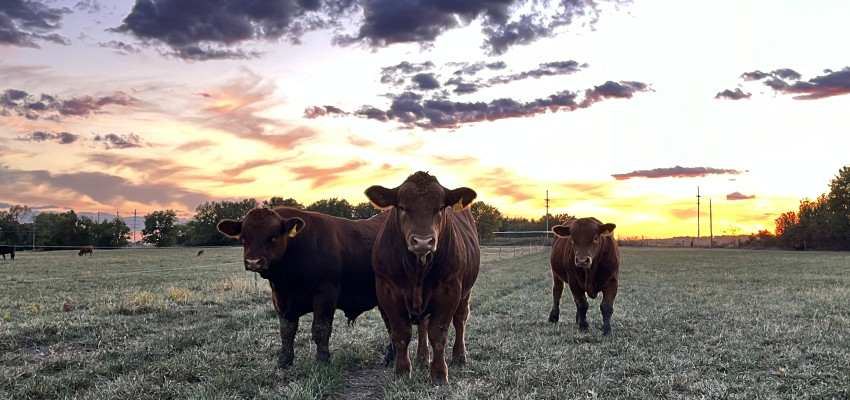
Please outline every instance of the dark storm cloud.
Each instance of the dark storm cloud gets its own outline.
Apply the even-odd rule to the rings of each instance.
[[[365,106],[353,113],[356,116],[378,120],[384,122],[392,120],[399,122],[408,127],[417,126],[426,129],[453,129],[465,124],[519,117],[527,117],[548,112],[569,111],[590,107],[593,103],[612,98],[631,98],[635,92],[651,91],[648,85],[638,82],[609,82],[602,85],[585,91],[585,98],[577,103],[578,93],[568,91],[564,91],[529,102],[521,102],[507,98],[496,99],[489,102],[457,102],[439,98],[426,99],[421,95],[410,91],[394,96],[389,110],[380,110],[371,106]]]
[[[541,2],[534,0],[456,0],[452,1],[398,0],[277,0],[255,1],[229,0],[136,0],[134,7],[115,31],[132,34],[146,43],[162,43],[171,48],[170,54],[189,60],[200,60],[253,57],[257,54],[240,50],[237,45],[254,40],[276,41],[284,39],[297,44],[305,33],[322,29],[335,29],[333,43],[338,45],[361,44],[371,47],[382,47],[396,43],[418,43],[424,46],[432,45],[435,39],[449,30],[470,25],[473,21],[480,20],[485,38],[482,47],[490,55],[503,54],[512,46],[529,44],[540,38],[554,36],[561,27],[572,24],[578,17],[587,25],[595,24],[599,16],[601,2],[624,4],[629,0],[566,0]],[[354,31],[346,32],[347,27],[339,22],[345,20],[354,21]],[[512,15],[522,9],[526,14]]]
[[[302,35],[309,31],[333,26],[331,15],[347,8],[348,2],[326,1],[325,16],[317,13],[321,5],[318,0],[278,0],[256,1],[227,0],[137,0],[132,10],[114,31],[130,33],[146,41],[154,40],[168,45],[176,56],[186,59],[199,60],[237,58],[244,58],[252,54],[231,47],[245,41],[257,39],[274,41],[283,38],[297,44]]]
[[[739,192],[736,192],[726,195],[726,199],[731,201],[755,199],[756,195],[750,195],[748,196],[743,194]]]
[[[96,142],[103,143],[106,149],[122,149],[146,147],[151,147],[150,143],[143,140],[140,136],[133,133],[122,135],[111,133],[102,136],[100,135],[96,135],[93,140]]]
[[[65,45],[70,44],[69,40],[57,34],[51,32],[60,28],[62,17],[72,11],[67,8],[55,8],[48,6],[47,2],[36,0],[2,0],[0,4],[0,44],[7,44],[20,47],[40,48],[38,42],[45,41]]]
[[[629,173],[621,174],[612,174],[611,176],[618,180],[624,180],[634,178],[663,178],[672,177],[676,178],[691,177],[701,177],[709,175],[739,175],[747,171],[740,171],[732,169],[722,169],[706,167],[685,167],[678,166],[671,168],[658,168],[650,170],[637,170]]]
[[[0,115],[15,115],[25,117],[32,120],[36,120],[41,118],[55,120],[59,120],[66,117],[79,116],[85,117],[93,114],[107,112],[103,109],[108,106],[114,106],[131,107],[141,105],[141,101],[122,92],[116,92],[110,95],[96,98],[89,96],[74,97],[65,99],[45,94],[38,96],[32,95],[24,91],[15,89],[7,89],[0,96]]]
[[[412,82],[416,85],[416,89],[421,90],[429,90],[436,89],[440,88],[440,84],[433,73],[420,73],[415,75],[411,78]]]
[[[723,91],[716,94],[715,99],[724,99],[733,100],[748,99],[753,95],[750,93],[745,93],[739,88],[737,88],[733,91],[728,89]]]
[[[16,140],[23,141],[36,142],[53,141],[59,144],[70,144],[76,142],[80,136],[65,132],[54,133],[41,131],[36,131],[24,136],[16,138]]]
[[[759,71],[743,73],[740,77],[746,81],[763,81],[762,83],[779,93],[789,95],[798,100],[813,100],[850,94],[850,66],[839,71],[825,70],[823,75],[804,81],[802,75],[791,69],[785,68],[766,73]]]

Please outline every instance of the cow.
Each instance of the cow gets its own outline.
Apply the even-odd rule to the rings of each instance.
[[[198,250],[197,256],[201,256],[204,255],[204,250],[200,250],[199,252]]]
[[[569,285],[576,307],[576,322],[583,332],[589,328],[586,319],[588,307],[587,295],[594,300],[601,291],[603,295],[600,306],[603,319],[602,335],[611,335],[611,318],[619,281],[620,256],[618,246],[611,234],[617,225],[610,223],[603,223],[595,218],[582,218],[580,219],[571,219],[562,225],[556,225],[552,229],[556,235],[551,251],[550,260],[553,282],[552,292],[553,304],[549,317],[550,323],[558,323],[560,311],[559,305],[565,282]]]
[[[389,320],[392,340],[396,353],[394,369],[396,375],[410,377],[411,367],[408,349],[412,333],[412,325],[418,325],[419,341],[416,360],[426,364],[430,361],[426,341],[432,346],[433,356],[430,365],[431,382],[436,385],[448,384],[448,371],[445,354],[449,325],[454,324],[455,336],[451,361],[453,365],[463,365],[466,361],[465,329],[470,310],[469,306],[471,291],[479,272],[480,252],[476,226],[469,206],[477,196],[474,190],[464,187],[449,190],[441,185],[434,176],[422,171],[410,175],[398,188],[390,189],[376,185],[368,188],[365,193],[374,206],[388,211],[388,216],[377,236],[372,258],[379,302]]]
[[[84,246],[79,250],[78,255],[79,256],[81,256],[85,254],[89,254],[91,257],[93,254],[93,246],[89,245],[88,246]]]
[[[4,260],[6,259],[5,255],[9,253],[11,260],[14,260],[15,256],[15,247],[13,246],[7,246],[3,245],[5,246],[0,246],[0,256],[1,254]]]
[[[242,239],[244,269],[258,273],[269,282],[272,294],[272,301],[280,323],[281,349],[276,367],[284,369],[292,365],[294,358],[294,341],[301,316],[313,311],[312,338],[316,345],[316,360],[321,363],[330,363],[329,343],[335,310],[340,308],[351,323],[362,313],[376,307],[378,303],[375,291],[375,281],[371,263],[372,249],[375,238],[387,215],[380,214],[366,220],[352,220],[286,207],[252,209],[242,220],[223,219],[217,225],[217,230],[229,237]],[[387,357],[395,357],[388,350]]]

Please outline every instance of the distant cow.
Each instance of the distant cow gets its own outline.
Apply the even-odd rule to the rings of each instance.
[[[313,212],[302,211],[288,207],[278,207],[274,209],[254,208],[240,221],[226,219],[218,222],[217,229],[228,237],[242,238],[245,270],[257,272],[270,283],[274,307],[279,317],[282,346],[278,361],[278,368],[286,368],[294,362],[294,341],[301,316],[313,311],[312,336],[316,346],[316,361],[324,363],[330,362],[329,343],[335,310],[340,308],[351,323],[364,312],[377,306],[374,275],[371,264],[372,246],[379,230],[387,216],[383,213],[366,220],[349,220]]]
[[[611,331],[610,321],[613,313],[613,307],[618,288],[620,257],[618,246],[611,234],[617,225],[610,223],[604,224],[595,218],[570,219],[564,224],[553,227],[553,231],[556,235],[551,251],[550,260],[553,278],[553,306],[548,320],[553,323],[558,322],[560,312],[559,305],[565,282],[569,285],[576,307],[576,322],[581,330],[587,330],[586,314],[588,309],[588,302],[585,294],[594,300],[600,291],[604,294],[599,308],[603,317],[603,335],[609,335]]]
[[[0,246],[0,256],[1,254],[4,260],[6,259],[5,255],[10,253],[10,257],[12,261],[15,257],[15,247],[13,246],[7,246],[3,245],[5,246]]]
[[[93,254],[93,246],[89,246],[84,246],[79,250],[78,255],[79,256],[81,256],[85,254],[89,254],[91,257]]]
[[[198,250],[197,256],[201,256],[204,255],[204,250],[200,250],[199,252]]]
[[[395,373],[399,376],[410,376],[411,366],[408,349],[412,333],[412,324],[418,325],[420,341],[416,359],[427,364],[429,356],[426,341],[429,340],[433,351],[433,360],[429,366],[432,384],[448,384],[448,372],[445,356],[449,325],[454,324],[455,337],[451,363],[459,366],[466,362],[465,329],[468,316],[471,290],[479,272],[480,251],[474,219],[468,207],[476,197],[474,190],[464,187],[450,190],[443,187],[436,178],[424,172],[417,172],[409,176],[399,187],[392,189],[374,185],[364,192],[374,205],[383,209],[390,209],[388,218],[377,238],[372,259],[376,280],[378,299],[389,319],[393,344],[396,350]]]

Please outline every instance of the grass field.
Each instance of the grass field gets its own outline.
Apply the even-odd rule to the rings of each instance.
[[[16,259],[0,262],[0,399],[187,399],[275,398],[290,399],[655,399],[659,398],[800,399],[850,399],[850,253],[650,248],[622,248],[621,288],[615,306],[612,337],[602,337],[599,299],[593,300],[587,317],[592,329],[582,334],[573,323],[574,308],[568,295],[562,303],[562,322],[556,326],[547,322],[551,301],[547,247],[525,248],[485,248],[481,272],[473,294],[467,338],[469,358],[467,366],[449,369],[449,387],[431,387],[427,368],[414,368],[412,379],[396,379],[378,363],[388,338],[376,310],[367,312],[351,327],[338,311],[331,340],[332,364],[316,365],[309,333],[310,315],[303,317],[296,341],[296,365],[285,371],[274,370],[279,348],[278,326],[266,282],[241,269],[241,248],[211,248],[198,258],[196,249],[95,250],[94,257],[78,257],[74,251],[18,252]]]

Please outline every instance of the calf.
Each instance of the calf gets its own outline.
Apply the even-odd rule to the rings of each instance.
[[[241,220],[222,219],[216,226],[219,231],[229,237],[242,239],[244,268],[255,272],[268,281],[272,292],[272,300],[280,322],[281,349],[278,360],[278,368],[286,368],[294,362],[294,341],[301,316],[313,311],[312,336],[316,346],[316,361],[328,364],[330,359],[329,342],[335,310],[340,308],[351,323],[363,312],[373,308],[378,304],[375,289],[375,280],[371,265],[372,249],[377,233],[387,216],[384,212],[367,220],[354,221],[313,212],[302,211],[288,207],[279,207],[274,209],[258,208],[252,210]]]
[[[480,252],[475,223],[468,207],[476,197],[474,190],[464,187],[450,190],[443,187],[436,178],[424,172],[417,172],[409,176],[399,187],[392,189],[374,185],[364,192],[376,207],[390,210],[383,227],[377,236],[372,258],[375,275],[378,299],[389,320],[393,345],[396,351],[395,373],[400,376],[410,376],[411,366],[408,350],[414,324],[418,326],[420,342],[417,358],[427,364],[429,356],[426,341],[430,342],[434,356],[429,366],[432,384],[448,384],[448,370],[444,355],[449,326],[453,323],[455,334],[451,363],[460,365],[466,362],[465,330],[472,287],[479,272]]]
[[[93,254],[93,246],[89,245],[88,246],[84,246],[79,250],[78,255],[79,256],[81,256],[85,254],[89,254],[91,257]]]
[[[10,257],[12,261],[15,257],[15,247],[13,246],[7,246],[3,245],[5,246],[0,246],[0,256],[1,254],[4,260],[6,259],[5,255],[10,253]]]
[[[585,294],[594,300],[600,291],[604,294],[599,308],[603,317],[603,335],[609,335],[611,331],[610,323],[614,308],[613,307],[618,288],[620,257],[618,246],[611,234],[617,225],[610,223],[604,224],[594,218],[569,219],[565,224],[553,227],[553,231],[556,235],[551,252],[550,259],[553,281],[553,307],[549,316],[549,322],[558,323],[560,311],[559,306],[565,282],[569,284],[576,307],[576,322],[581,330],[586,331],[588,327],[586,317],[588,302]]]

